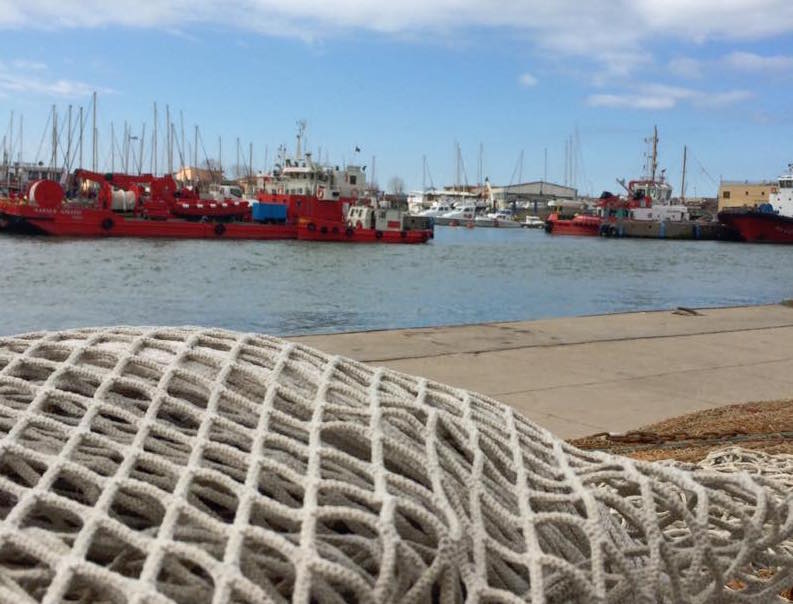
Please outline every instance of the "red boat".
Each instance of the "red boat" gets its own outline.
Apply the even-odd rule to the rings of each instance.
[[[741,240],[748,242],[789,244],[793,244],[793,164],[790,164],[786,173],[778,178],[778,187],[772,188],[769,198],[769,202],[752,209],[731,209],[722,211],[718,215],[718,220],[723,224],[735,230]]]
[[[557,211],[549,216],[546,222],[545,229],[547,233],[557,235],[590,236],[598,236],[602,220],[599,217],[590,215],[577,215],[570,217],[565,217]]]
[[[429,219],[420,225],[372,225],[366,228],[358,228],[346,219],[345,211],[356,208],[337,199],[319,199],[316,195],[264,194],[255,202],[235,199],[202,199],[190,190],[178,190],[171,176],[157,177],[149,175],[99,174],[79,170],[75,175],[74,197],[67,199],[60,185],[52,181],[36,181],[29,186],[25,195],[0,199],[0,229],[55,236],[88,237],[142,237],[240,239],[302,239],[316,241],[422,243],[433,237],[432,223]]]
[[[745,212],[719,212],[718,217],[719,222],[735,230],[741,240],[746,242],[761,243],[793,244],[793,217],[785,216],[766,211],[749,211]]]

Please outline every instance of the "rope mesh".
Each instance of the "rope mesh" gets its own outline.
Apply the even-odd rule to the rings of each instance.
[[[793,531],[792,459],[732,450],[709,458],[699,468],[647,463],[573,448],[498,402],[476,394],[326,354],[275,338],[217,330],[114,328],[31,334],[0,339],[0,601],[17,602],[351,602],[688,601],[768,599],[790,582],[793,560],[787,540]]]

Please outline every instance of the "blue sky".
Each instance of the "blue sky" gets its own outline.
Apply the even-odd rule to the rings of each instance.
[[[223,136],[224,165],[235,162],[235,137],[254,144],[254,167],[261,168],[279,144],[294,145],[295,121],[308,120],[308,147],[322,150],[336,163],[355,160],[352,149],[359,145],[364,164],[376,155],[379,184],[400,175],[411,188],[421,185],[421,157],[425,154],[436,186],[454,181],[455,140],[462,146],[468,182],[476,181],[479,144],[485,147],[485,174],[501,185],[517,178],[516,165],[523,150],[523,180],[542,179],[547,147],[549,180],[562,181],[565,139],[577,132],[578,186],[585,194],[616,189],[615,178],[639,176],[643,162],[644,138],[659,125],[661,162],[677,190],[684,143],[690,150],[688,195],[715,195],[718,179],[774,179],[793,158],[793,3],[776,0],[732,0],[727,7],[715,0],[614,0],[610,2],[467,0],[381,2],[377,0],[293,1],[287,5],[270,0],[114,1],[0,0],[0,125],[11,113],[24,114],[24,155],[29,161],[36,155],[51,104],[57,104],[62,117],[68,104],[87,106],[92,89],[99,92],[100,158],[108,159],[110,121],[120,132],[126,119],[139,131],[144,120],[151,135],[153,102],[183,112],[188,141],[192,141],[193,124],[199,124],[208,156],[217,157],[218,137]],[[46,139],[39,160],[48,155]]]

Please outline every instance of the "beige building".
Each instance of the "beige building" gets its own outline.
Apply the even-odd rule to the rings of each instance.
[[[175,180],[181,182],[207,184],[215,182],[222,179],[222,174],[206,168],[184,167],[176,172],[173,176]]]
[[[773,182],[726,181],[722,181],[719,186],[718,199],[718,211],[730,207],[752,207],[764,203],[768,203],[770,194],[777,192],[777,183]]]

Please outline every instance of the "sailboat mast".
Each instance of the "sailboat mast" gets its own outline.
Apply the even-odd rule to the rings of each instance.
[[[153,115],[154,121],[153,125],[152,148],[152,173],[155,177],[157,174],[157,152],[158,154],[157,145],[157,131],[158,129],[157,104],[155,101],[153,104]]]
[[[79,112],[79,132],[80,130],[79,139],[79,168],[82,169],[83,167],[83,152],[84,130],[84,113],[82,105]]]
[[[54,170],[57,166],[57,146],[58,142],[57,123],[57,112],[56,107],[54,104],[52,107],[52,114],[53,118],[52,121],[53,125],[52,134],[52,149],[51,166]]]
[[[92,102],[93,115],[92,120],[92,169],[95,173],[97,170],[97,157],[98,153],[97,138],[96,115],[97,109],[97,97],[96,92],[94,92]]]
[[[684,144],[682,177],[680,199],[681,203],[685,203],[686,178],[687,156],[687,148]]]

